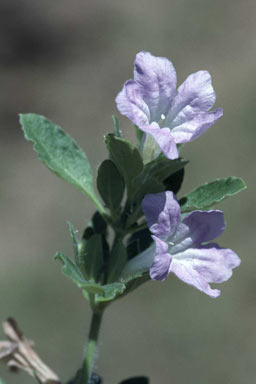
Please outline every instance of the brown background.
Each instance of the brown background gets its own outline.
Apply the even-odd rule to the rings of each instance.
[[[25,141],[18,123],[17,113],[34,112],[45,115],[64,127],[85,149],[95,172],[99,163],[106,156],[103,135],[112,130],[111,113],[117,113],[114,100],[124,81],[131,77],[134,55],[142,49],[171,59],[177,69],[179,85],[191,72],[206,68],[212,75],[217,97],[217,106],[224,107],[224,117],[202,137],[186,146],[183,155],[191,160],[182,192],[186,192],[207,181],[231,175],[242,176],[248,184],[248,190],[239,196],[225,202],[218,207],[224,210],[228,226],[221,240],[221,245],[232,247],[241,257],[242,263],[230,281],[222,285],[223,296],[214,300],[184,284],[172,276],[164,283],[151,282],[121,301],[114,304],[106,313],[100,340],[100,355],[95,369],[102,374],[106,384],[113,384],[130,375],[143,374],[149,375],[153,383],[190,384],[253,384],[256,374],[256,299],[255,222],[255,110],[256,100],[255,73],[256,49],[255,28],[256,4],[254,0],[149,0],[110,1],[61,0],[27,1],[1,0],[0,5],[0,210],[1,214],[0,227],[1,260],[0,269],[0,321],[11,315],[16,317],[28,336],[36,340],[38,353],[66,380],[71,377],[81,361],[83,344],[88,328],[90,312],[78,289],[60,274],[60,265],[51,258],[57,249],[71,255],[72,249],[65,220],[70,220],[81,232],[92,214],[93,206],[87,198],[49,172],[37,159],[30,144]],[[33,383],[26,375],[12,376],[1,365],[0,374],[8,383]],[[127,119],[122,119],[122,127],[126,137],[133,137],[133,130]]]

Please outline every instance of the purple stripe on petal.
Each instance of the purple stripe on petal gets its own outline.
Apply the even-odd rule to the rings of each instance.
[[[221,294],[220,290],[216,289],[212,289],[205,279],[201,277],[199,273],[195,270],[194,270],[192,265],[185,262],[178,262],[177,260],[173,260],[170,267],[170,272],[173,272],[179,279],[205,293],[211,297],[216,298]]]
[[[150,194],[145,196],[142,202],[142,208],[146,218],[148,226],[152,234],[163,239],[175,233],[177,228],[180,221],[180,207],[173,193],[169,191],[155,194]]]
[[[183,252],[174,255],[170,267],[170,272],[173,272],[178,278],[202,291],[212,297],[218,297],[221,291],[211,289],[209,283],[220,283],[226,281],[231,277],[233,268],[237,267],[240,263],[240,259],[232,250],[218,247],[214,244],[210,244],[197,248],[190,248]]]
[[[129,80],[125,83],[121,93],[120,91],[116,98],[117,107],[120,113],[128,117],[134,124],[139,126],[144,125],[149,123],[150,116],[150,112],[148,107],[142,97],[141,92],[137,83],[133,80]]]
[[[196,112],[198,113],[191,112],[191,109],[187,109],[183,111],[183,121],[184,121],[181,125],[179,121],[180,120],[179,116],[172,122],[174,127],[171,131],[174,139],[176,143],[185,143],[191,141],[195,139],[201,135],[210,127],[221,117],[223,116],[223,112],[222,108],[218,108],[213,112]]]
[[[147,52],[142,51],[137,54],[134,65],[134,79],[139,86],[144,100],[150,109],[150,121],[159,121],[161,117],[161,114],[166,114],[169,109],[176,92],[176,85],[177,81],[176,72],[172,63],[167,58],[161,57],[156,57]]]
[[[174,160],[172,159],[176,159],[179,157],[179,153],[175,142],[171,132],[169,128],[160,128],[158,124],[156,123],[152,123],[149,125],[145,126],[141,126],[140,129],[144,132],[151,135],[155,140],[159,146],[161,150],[166,156],[168,158]]]
[[[171,108],[167,116],[167,120],[172,128],[172,121],[179,116],[179,125],[187,121],[186,114],[183,117],[184,109],[190,108],[191,113],[195,114],[201,111],[209,111],[213,106],[216,100],[216,96],[214,90],[212,86],[211,77],[208,71],[199,71],[188,76],[186,80],[179,86],[175,99]]]

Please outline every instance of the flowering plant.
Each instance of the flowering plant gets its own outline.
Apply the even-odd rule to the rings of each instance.
[[[134,80],[126,81],[116,100],[118,110],[134,124],[137,136],[137,145],[133,144],[126,139],[121,131],[118,118],[114,116],[114,132],[104,136],[109,156],[98,168],[96,183],[101,200],[95,192],[91,167],[85,154],[75,141],[58,126],[42,116],[34,114],[24,114],[19,117],[26,139],[32,142],[40,160],[53,172],[91,198],[96,207],[96,211],[80,239],[72,223],[67,223],[74,248],[74,260],[59,252],[55,255],[55,259],[61,261],[63,273],[75,283],[90,304],[92,311],[92,320],[82,366],[70,383],[79,384],[100,383],[102,379],[92,371],[95,351],[104,310],[114,301],[123,297],[150,280],[165,280],[170,273],[175,274],[181,280],[214,298],[220,296],[220,290],[211,287],[210,283],[222,283],[231,277],[233,269],[240,265],[240,259],[233,250],[224,248],[213,242],[225,229],[224,212],[211,209],[214,205],[246,188],[242,179],[235,177],[219,179],[205,184],[184,196],[177,197],[184,178],[184,170],[188,162],[180,154],[182,145],[199,137],[223,115],[222,108],[211,111],[216,99],[208,71],[200,71],[190,75],[178,89],[175,69],[168,59],[154,56],[147,52],[139,52],[136,57],[134,67]],[[37,356],[31,343],[22,334],[13,320],[9,319],[3,326],[9,341],[0,342],[0,359],[7,361],[8,367],[25,370],[41,383],[60,383],[60,379]],[[148,379],[142,377],[125,380],[121,383],[148,383]]]

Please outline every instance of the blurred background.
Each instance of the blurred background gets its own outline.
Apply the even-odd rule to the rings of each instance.
[[[42,1],[22,0],[0,0],[0,6],[0,209],[1,213],[0,228],[1,259],[0,268],[0,321],[11,315],[17,318],[26,335],[36,341],[36,348],[43,359],[65,380],[72,377],[81,361],[83,344],[88,331],[90,311],[79,290],[61,274],[59,263],[53,261],[53,254],[58,250],[71,255],[72,249],[66,223],[68,219],[82,232],[94,210],[91,202],[78,191],[51,174],[37,158],[30,143],[24,140],[18,121],[18,112],[35,112],[46,116],[59,124],[74,137],[85,150],[96,174],[98,164],[107,156],[102,135],[112,130],[111,114],[117,113],[114,100],[124,81],[131,77],[135,53],[145,49],[156,55],[166,56],[173,61],[177,71],[179,85],[190,73],[206,68],[212,75],[217,97],[216,107],[224,107],[224,117],[198,140],[185,146],[183,154],[190,162],[180,196],[207,181],[231,175],[242,176],[248,185],[248,190],[218,206],[225,211],[227,229],[220,240],[221,245],[231,247],[240,255],[243,262],[230,281],[221,285],[222,296],[214,300],[170,276],[165,283],[150,282],[108,309],[105,316],[100,339],[100,356],[94,369],[102,375],[106,384],[117,384],[120,380],[133,375],[149,375],[152,384],[168,383],[173,384],[253,384],[256,374],[256,272],[255,241],[255,154],[256,132],[255,96],[256,44],[255,32],[256,0],[134,0],[124,1],[46,0]],[[0,375],[9,384],[34,382],[24,374],[11,375],[4,366],[0,366]],[[133,129],[128,120],[121,118],[122,128],[126,137],[133,138]]]

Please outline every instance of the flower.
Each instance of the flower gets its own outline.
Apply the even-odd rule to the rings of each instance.
[[[170,272],[174,273],[177,277],[186,283],[195,287],[201,291],[212,297],[217,297],[221,294],[219,290],[210,288],[209,283],[220,283],[226,281],[231,277],[233,268],[237,267],[240,263],[240,259],[231,249],[221,248],[215,243],[207,243],[221,235],[225,228],[224,213],[218,210],[202,211],[194,211],[188,215],[181,221],[180,207],[173,192],[168,191],[155,194],[146,195],[142,203],[142,207],[155,244],[129,262],[124,270],[124,274],[129,275],[138,272],[149,270],[151,278],[155,280],[164,280]]]
[[[125,83],[121,92],[120,91],[116,98],[117,107],[121,114],[126,116],[145,133],[150,135],[155,139],[161,150],[168,158],[173,159],[178,158],[178,153],[177,144],[185,143],[194,140],[218,120],[223,114],[222,107],[210,112],[208,111],[213,107],[216,98],[214,90],[211,83],[211,75],[206,71],[199,71],[188,76],[181,86],[176,90],[177,77],[173,64],[167,58],[161,57],[156,57],[147,52],[142,51],[137,54],[134,65],[134,80],[129,80]]]

